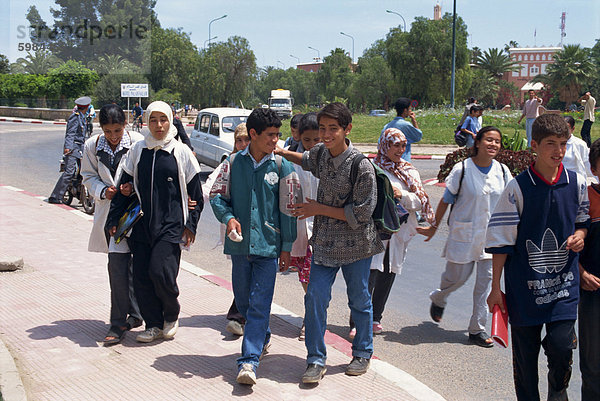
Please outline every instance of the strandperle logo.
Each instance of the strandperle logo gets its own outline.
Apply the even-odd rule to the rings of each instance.
[[[51,28],[44,25],[30,25],[29,27],[22,25],[17,26],[17,39],[35,38],[36,41],[42,42],[53,41],[58,39],[75,38],[79,39],[92,45],[96,42],[104,39],[113,40],[141,40],[149,37],[150,26],[134,22],[133,17],[123,23],[117,24],[94,22],[86,18],[79,23],[73,26],[69,25],[59,25]]]

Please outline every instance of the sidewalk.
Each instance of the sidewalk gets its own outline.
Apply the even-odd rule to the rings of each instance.
[[[374,360],[368,373],[359,377],[347,377],[343,372],[349,360],[350,343],[328,332],[328,373],[317,387],[300,385],[300,378],[305,368],[306,348],[297,339],[298,328],[292,323],[300,321],[292,313],[274,305],[271,321],[273,337],[271,350],[259,366],[257,386],[250,387],[237,384],[235,360],[240,352],[241,340],[224,331],[225,316],[232,298],[227,282],[187,263],[183,263],[178,279],[181,295],[180,328],[174,340],[145,345],[134,341],[135,333],[129,333],[121,344],[105,348],[99,342],[106,333],[110,301],[105,255],[87,252],[87,241],[91,226],[90,217],[63,205],[51,205],[32,195],[11,187],[0,186],[0,254],[22,256],[25,262],[25,270],[0,274],[0,338],[14,359],[28,400],[120,399],[143,400],[216,400],[238,397],[254,399],[291,400],[299,399],[326,400],[370,399],[377,400],[439,400],[443,398],[404,372],[380,360]],[[24,400],[20,381],[6,362],[10,357],[0,345],[0,386],[5,401]]]
[[[427,144],[415,143],[411,145],[411,159],[431,159],[444,160],[447,154],[460,148],[456,145],[443,145]],[[361,152],[371,154],[377,154],[377,144],[357,143],[353,145],[358,148]]]

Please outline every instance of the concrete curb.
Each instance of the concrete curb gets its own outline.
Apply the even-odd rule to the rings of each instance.
[[[424,401],[440,401],[445,400],[442,396],[406,372],[386,362],[380,360],[373,354],[371,369],[400,387],[416,399]],[[27,400],[19,373],[10,354],[2,342],[0,340],[0,388],[5,401],[14,401]],[[216,285],[232,290],[232,286],[230,282],[188,262],[181,260],[180,267],[185,270]],[[326,344],[347,355],[352,356],[351,342],[327,330],[325,336]],[[302,324],[302,317],[276,304],[272,304],[272,314],[299,329]],[[40,199],[45,199],[45,197],[38,196],[21,189],[0,184],[1,188],[7,189]],[[93,220],[91,216],[73,209],[76,214],[88,221]],[[7,395],[5,395],[3,384],[6,378]],[[62,207],[66,205],[54,205]]]
[[[0,254],[0,272],[8,272],[17,270],[22,269],[24,265],[23,258],[11,255]]]
[[[0,340],[0,396],[5,401],[26,401],[27,398],[23,384],[13,358],[1,338]]]

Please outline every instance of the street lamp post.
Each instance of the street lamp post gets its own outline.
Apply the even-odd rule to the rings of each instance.
[[[223,19],[227,17],[227,14],[226,14],[222,16],[214,19],[209,22],[208,29],[208,42],[210,48],[210,43],[212,39],[211,34],[211,24],[216,21]]]
[[[285,69],[285,64],[279,60],[277,60],[277,63],[282,65],[282,69],[286,70]]]
[[[209,40],[211,41],[217,38],[219,36],[215,36],[211,38],[208,40],[204,41],[204,49],[206,49],[206,45],[208,41],[209,43]]]
[[[452,61],[451,68],[451,108],[454,109],[455,103],[455,79],[456,57],[456,0],[454,0],[453,9],[453,21],[452,28],[453,26],[452,35],[452,58],[451,63]]]
[[[290,53],[290,57],[298,59],[297,60],[297,64],[300,64],[300,58],[291,54]]]
[[[352,39],[352,63],[354,63],[354,37],[343,32],[340,32],[341,35],[346,36]]]
[[[319,61],[321,60],[320,55],[320,51],[317,49],[310,46],[308,46],[308,48],[316,51],[318,55],[318,59]]]
[[[406,23],[402,15],[397,12],[389,10],[386,10],[387,13],[389,13],[397,15],[402,19],[404,27],[404,32],[406,32]]]

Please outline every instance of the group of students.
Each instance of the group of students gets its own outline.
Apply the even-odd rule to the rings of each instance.
[[[401,271],[409,241],[417,232],[431,239],[450,204],[449,233],[443,254],[448,261],[439,288],[431,292],[431,318],[440,322],[449,295],[464,283],[477,265],[469,341],[485,348],[493,344],[486,332],[487,306],[507,307],[511,323],[516,392],[519,399],[537,399],[537,356],[542,343],[550,360],[550,393],[566,396],[577,311],[580,270],[582,290],[580,308],[590,312],[579,318],[584,389],[598,395],[598,308],[599,269],[598,230],[600,187],[587,187],[581,175],[563,168],[562,161],[570,134],[564,119],[555,115],[543,115],[532,125],[532,145],[538,156],[533,166],[513,180],[508,168],[494,160],[501,147],[501,132],[495,127],[482,127],[473,139],[473,156],[454,167],[446,182],[447,188],[434,214],[415,167],[402,158],[408,142],[402,130],[390,126],[383,129],[374,163],[386,172],[397,200],[411,213],[408,221],[391,239],[381,242],[371,217],[377,201],[374,164],[364,158],[353,173],[354,158],[363,157],[347,137],[352,128],[352,113],[341,103],[331,103],[318,112],[299,117],[296,149],[277,147],[282,122],[271,109],[255,109],[247,119],[244,134],[236,136],[236,151],[217,168],[205,188],[215,216],[224,226],[224,253],[231,256],[234,304],[243,320],[242,351],[238,363],[238,383],[256,384],[256,370],[271,344],[269,317],[277,271],[296,265],[305,291],[303,336],[307,350],[307,367],[301,382],[317,383],[325,376],[327,353],[324,339],[331,289],[339,268],[346,282],[351,317],[352,359],[345,374],[360,375],[367,371],[373,351],[373,334],[381,332],[381,315],[395,277]],[[111,292],[111,327],[104,341],[108,344],[120,341],[127,330],[146,322],[146,329],[135,338],[143,343],[175,336],[179,311],[177,277],[181,247],[194,242],[196,227],[204,202],[199,176],[199,166],[191,150],[176,139],[169,105],[156,101],[147,108],[149,134],[144,139],[125,131],[124,114],[116,105],[105,105],[99,113],[103,134],[86,141],[82,175],[99,202],[89,250],[108,251]],[[119,217],[133,196],[138,198],[145,213],[126,242],[115,244],[112,237]],[[596,141],[588,155],[592,173],[600,173],[600,142]],[[506,306],[500,294],[500,276],[504,268]],[[418,227],[416,212],[421,212],[429,227]],[[545,323],[548,335],[540,342],[540,330]],[[588,192],[592,201],[592,224],[590,229]],[[584,251],[578,266],[577,252]]]

